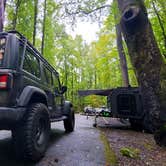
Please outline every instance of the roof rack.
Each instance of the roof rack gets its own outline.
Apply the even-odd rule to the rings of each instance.
[[[35,48],[34,47],[28,40],[28,39],[19,32],[15,30],[12,30],[7,32],[8,33],[16,34],[19,38],[20,39],[24,41],[25,42],[26,41],[29,46],[36,52],[41,55],[39,51]]]
[[[15,30],[10,30],[12,31],[7,31],[7,33],[9,33],[16,34],[19,38],[20,39],[25,43],[27,43],[33,51],[37,53],[43,61],[47,63],[49,67],[51,67],[56,73],[56,74],[60,75],[58,73],[47,61],[41,54],[28,40],[28,39],[19,32]]]
[[[15,30],[9,30],[11,31],[7,31],[7,33],[11,33],[19,35],[20,37],[26,39],[21,33]]]

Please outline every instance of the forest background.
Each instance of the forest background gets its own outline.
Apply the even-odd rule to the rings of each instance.
[[[78,95],[78,89],[107,89],[124,86],[125,84],[117,44],[117,34],[118,14],[116,4],[111,1],[101,0],[95,0],[91,2],[87,0],[82,1],[78,0],[24,0],[7,0],[5,14],[6,21],[4,29],[7,30],[17,30],[26,36],[31,43],[36,47],[49,62],[60,74],[61,82],[69,88],[66,94],[67,99],[72,101],[78,112],[86,105],[91,105],[94,107],[98,107],[102,105],[106,105],[106,99],[101,97],[91,96],[84,98],[80,98]],[[165,30],[166,24],[166,0],[145,0],[145,4],[147,9],[149,18],[160,50],[165,61],[166,59],[166,34]],[[73,28],[78,18],[83,21],[88,21],[97,22],[101,25],[101,29],[97,34],[97,40],[90,43],[86,43],[81,35],[74,37],[66,32],[66,25],[69,24]],[[122,37],[123,50],[127,61],[127,69],[129,76],[129,82],[131,86],[138,86],[136,77],[128,54],[127,47]]]

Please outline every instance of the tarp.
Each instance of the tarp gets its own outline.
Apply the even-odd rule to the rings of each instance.
[[[95,89],[93,90],[78,90],[78,92],[79,96],[83,96],[94,95],[107,96],[111,94],[109,93],[111,93],[113,89]]]

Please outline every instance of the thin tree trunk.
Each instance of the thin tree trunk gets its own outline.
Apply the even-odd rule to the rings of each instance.
[[[165,0],[159,0],[158,2],[160,5],[162,12],[163,13],[165,14],[166,12],[166,7],[165,9],[166,4]]]
[[[41,51],[42,56],[44,52],[44,47],[45,33],[45,28],[46,14],[47,0],[45,0],[44,3],[44,10],[43,23],[42,34],[42,38]]]
[[[72,93],[71,91],[72,99],[72,104],[74,100],[74,76],[73,63],[73,58],[72,60],[72,74],[71,72],[72,76],[72,82],[71,80],[72,88]]]
[[[123,46],[122,37],[120,24],[117,24],[116,27],[117,43],[118,52],[120,61],[121,72],[122,74],[123,85],[124,87],[128,87],[129,85],[128,69],[127,66],[126,58]]]
[[[74,75],[72,71],[72,82],[71,81],[72,85],[72,89],[71,93],[72,99],[72,104],[74,101],[74,76],[73,75]]]
[[[154,11],[158,19],[159,24],[162,31],[163,38],[164,40],[164,45],[166,51],[166,34],[165,29],[160,16],[158,11],[153,0],[152,1],[152,3]],[[166,54],[164,53],[165,58],[166,58]]]
[[[36,25],[37,27],[37,22],[38,8],[38,0],[34,0],[35,4],[34,9],[34,23],[33,36],[33,45],[35,46],[36,32],[36,27],[37,29]]]
[[[65,86],[69,85],[68,84],[68,76],[67,63],[67,57],[65,53],[64,58],[65,58],[64,61],[64,66],[65,74],[64,72],[65,76]],[[65,92],[65,98],[67,98],[67,93],[69,97],[69,92],[68,90],[66,94]]]
[[[7,0],[4,0],[4,12],[6,8],[6,4]]]
[[[94,87],[96,90],[97,86],[97,73],[95,68],[94,73],[94,83],[95,83]]]
[[[144,123],[147,128],[157,131],[155,135],[155,141],[161,145],[166,145],[166,67],[164,63],[159,49],[156,42],[152,29],[151,25],[148,19],[146,9],[142,0],[118,0],[118,4],[121,14],[121,25],[124,36],[128,49],[131,60],[135,70],[139,85],[140,86],[143,99],[143,105],[145,113]]]
[[[13,27],[12,28],[14,31],[16,29],[17,21],[19,8],[21,4],[21,0],[17,0],[16,5],[16,7],[13,20],[12,23]]]

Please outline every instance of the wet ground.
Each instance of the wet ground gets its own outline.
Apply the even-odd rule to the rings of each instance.
[[[64,131],[63,124],[62,122],[54,123],[52,125],[51,137],[50,140],[49,147],[44,158],[39,162],[35,164],[22,162],[16,160],[13,154],[12,141],[11,137],[11,133],[7,131],[0,131],[0,166],[103,166],[105,165],[105,161],[103,145],[100,139],[100,131],[97,129],[92,127],[93,121],[93,117],[88,118],[88,121],[85,116],[77,115],[76,116],[76,127],[74,132],[67,134]]]
[[[110,118],[98,118],[98,127],[96,128],[92,127],[94,121],[94,117],[87,118],[86,116],[76,115],[76,127],[74,132],[67,134],[64,130],[62,122],[54,123],[53,122],[52,127],[51,136],[48,149],[44,158],[39,162],[35,164],[22,162],[16,160],[13,154],[12,141],[11,137],[11,133],[7,131],[0,131],[0,166],[112,166],[112,164],[105,164],[108,156],[104,152],[104,146],[100,139],[100,135],[105,135],[107,144],[111,150],[111,156],[114,152],[117,162],[116,165],[119,166],[166,166],[166,148],[160,147],[156,145],[152,134],[141,132],[135,131],[130,128],[130,124],[126,121],[122,123],[116,119]],[[129,157],[123,156],[120,152],[122,148],[130,148],[137,149],[139,152],[138,158],[133,159]]]

